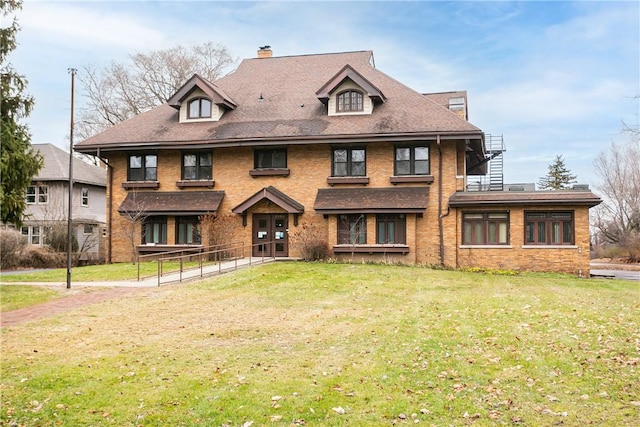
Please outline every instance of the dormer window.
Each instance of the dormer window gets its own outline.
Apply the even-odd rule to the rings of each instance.
[[[355,90],[347,90],[337,95],[336,111],[339,112],[363,111],[363,93]]]
[[[188,106],[188,119],[207,118],[211,118],[211,100],[204,98],[198,98],[193,100],[189,101]]]

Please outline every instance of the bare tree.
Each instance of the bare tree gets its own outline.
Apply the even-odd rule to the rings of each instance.
[[[85,66],[83,71],[79,76],[89,105],[82,110],[77,123],[77,131],[80,138],[85,139],[98,133],[115,124],[128,119],[164,103],[195,73],[212,82],[221,77],[237,63],[237,59],[232,56],[226,47],[209,42],[189,48],[178,46],[168,49],[130,55],[130,63],[125,64],[113,62],[108,66],[101,69],[91,65]]]
[[[142,231],[141,227],[149,215],[146,204],[137,197],[138,193],[134,191],[129,193],[129,197],[123,203],[121,207],[121,220],[116,227],[112,226],[113,234],[127,241],[130,247],[131,259],[132,264],[136,263],[138,255],[137,246],[141,240]]]
[[[606,241],[617,245],[628,252],[631,262],[640,259],[640,166],[640,139],[637,133],[631,135],[628,142],[620,144],[612,143],[608,151],[598,155],[594,163],[595,171],[602,181],[597,187],[603,198],[603,202],[595,210],[594,226]]]

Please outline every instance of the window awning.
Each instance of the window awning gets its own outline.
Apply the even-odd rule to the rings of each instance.
[[[590,191],[566,190],[558,190],[554,191],[528,191],[506,192],[456,192],[449,199],[449,205],[456,208],[469,207],[478,207],[502,205],[503,206],[529,206],[533,205],[548,206],[585,206],[592,207],[598,205],[602,200]]]
[[[274,187],[270,186],[262,189],[247,199],[239,205],[232,209],[232,212],[238,214],[245,214],[247,210],[259,202],[265,199],[270,201],[285,210],[286,212],[296,214],[302,214],[304,211],[304,206]]]
[[[317,212],[325,214],[358,213],[421,213],[425,211],[428,203],[429,187],[417,187],[393,188],[369,188],[319,189],[317,195],[314,208]]]
[[[143,192],[129,192],[127,196],[117,211],[122,214],[130,214],[143,213],[147,215],[197,215],[212,214],[218,210],[224,196],[224,191],[184,191],[174,192],[147,191]]]

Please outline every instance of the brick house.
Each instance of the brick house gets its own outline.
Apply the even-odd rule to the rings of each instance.
[[[194,75],[163,105],[136,116],[74,146],[76,151],[99,156],[109,164],[108,195],[109,261],[128,261],[128,243],[117,233],[132,216],[144,211],[144,223],[134,232],[136,251],[165,250],[199,245],[199,217],[204,214],[229,215],[234,221],[234,239],[253,244],[253,252],[286,257],[299,255],[291,240],[305,224],[320,230],[336,258],[426,264],[567,272],[589,275],[589,208],[601,202],[588,188],[540,193],[522,188],[503,188],[502,182],[487,181],[502,152],[488,147],[494,140],[468,121],[466,91],[420,94],[375,68],[371,51],[279,57],[272,56],[270,47],[260,48],[257,58],[245,59],[234,72],[212,83]]]

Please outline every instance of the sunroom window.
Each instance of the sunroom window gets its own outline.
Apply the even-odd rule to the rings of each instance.
[[[509,212],[477,212],[475,213],[463,213],[463,244],[468,245],[507,245],[509,242]]]

